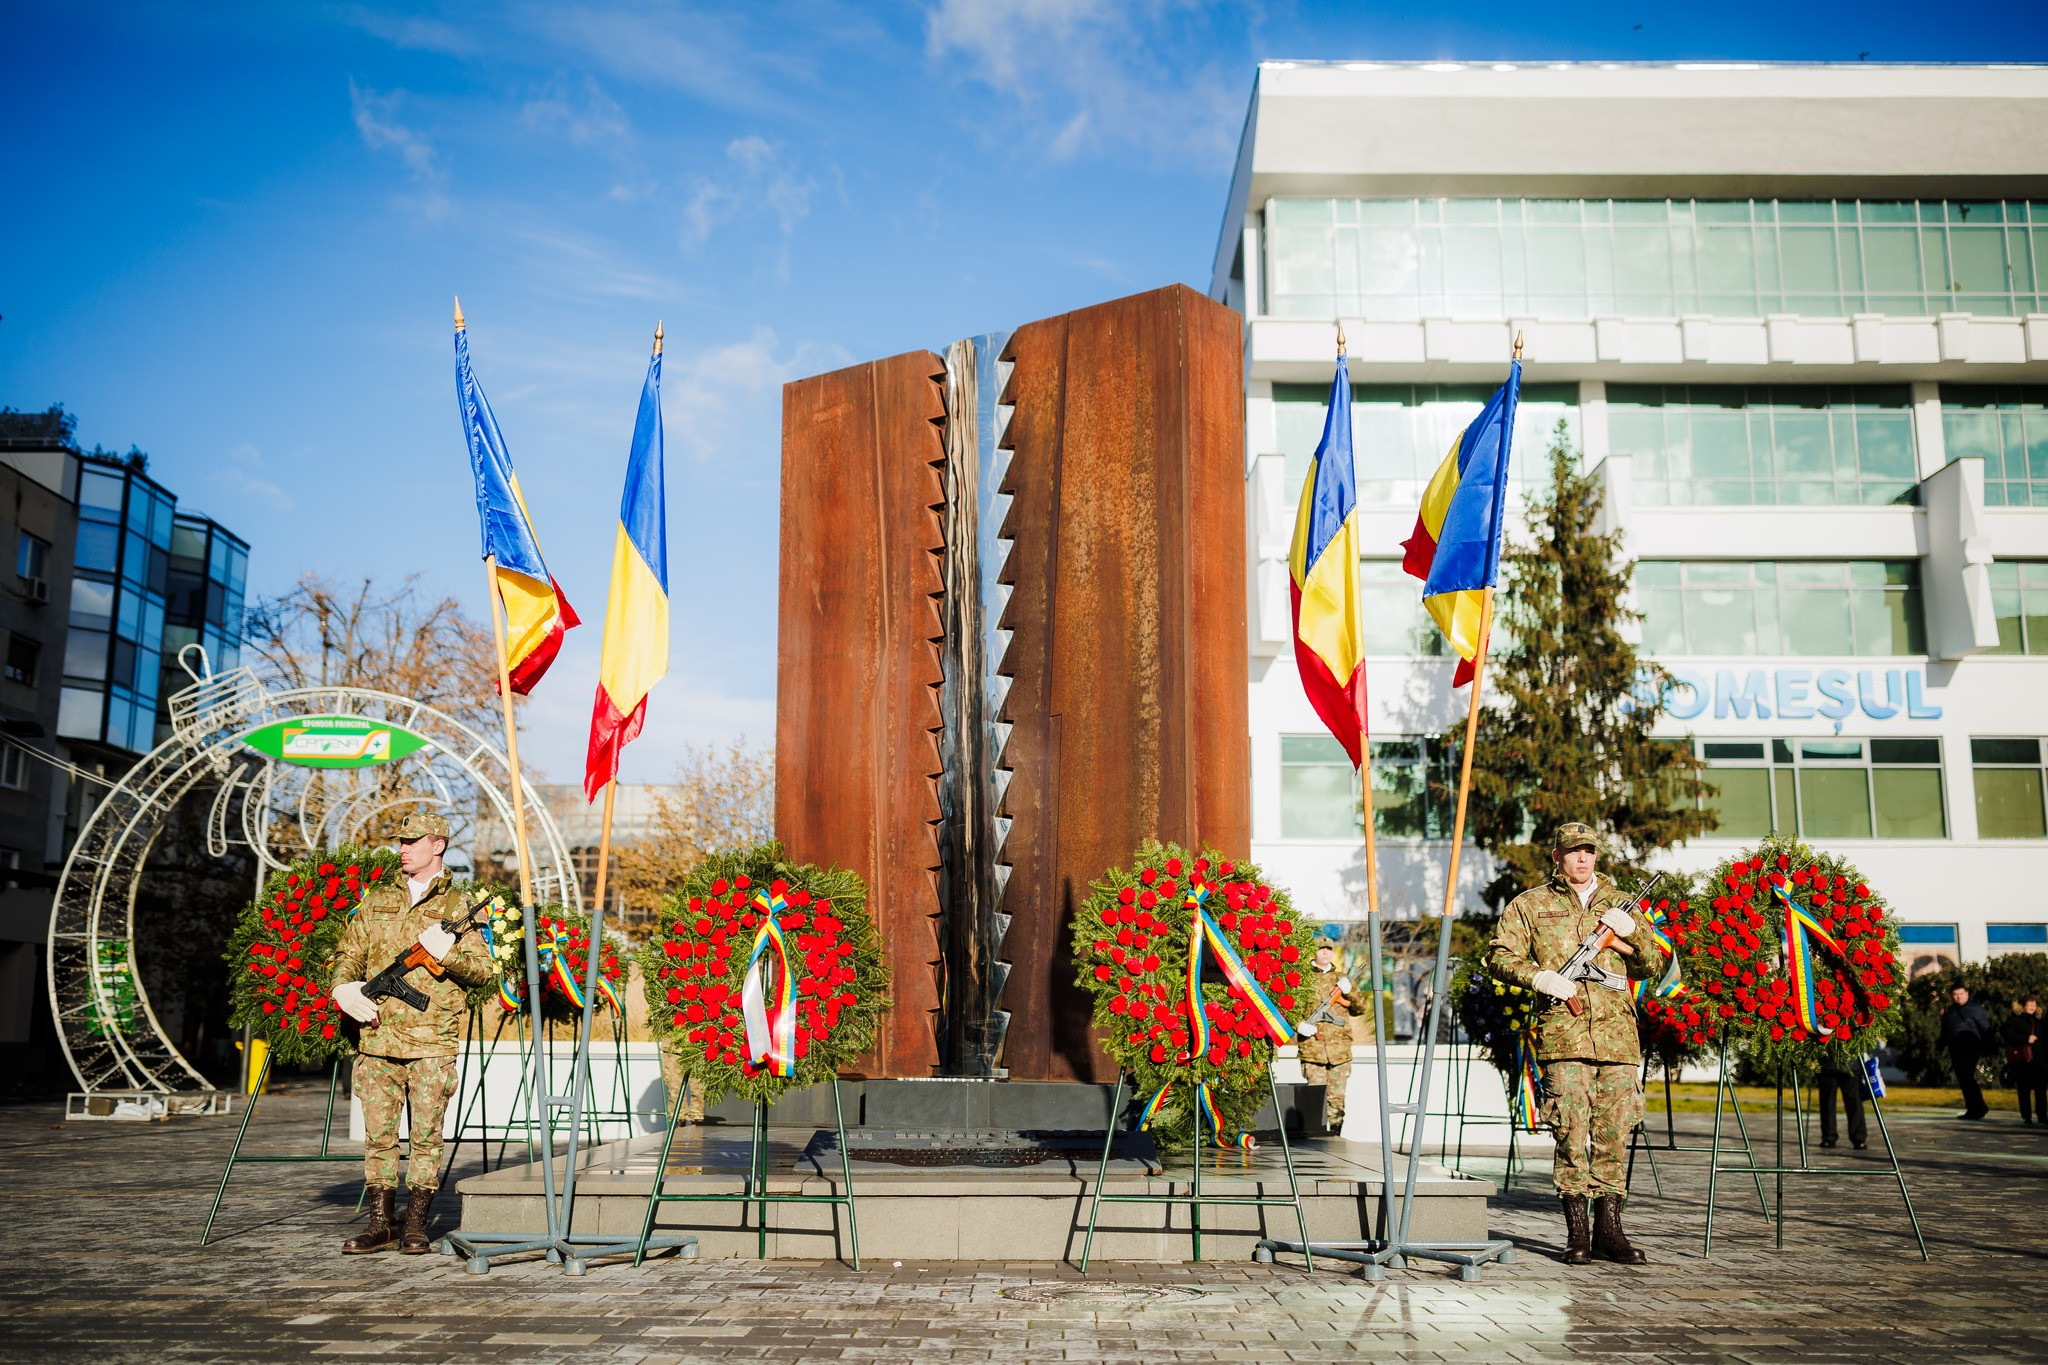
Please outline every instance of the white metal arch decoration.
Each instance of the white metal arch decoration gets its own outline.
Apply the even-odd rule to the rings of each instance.
[[[205,823],[208,852],[221,857],[231,845],[247,846],[267,869],[284,865],[271,851],[281,783],[310,771],[277,763],[243,744],[244,737],[273,721],[322,714],[358,715],[402,726],[427,740],[418,768],[458,826],[486,808],[504,830],[513,827],[509,767],[502,748],[442,710],[414,699],[366,688],[326,686],[270,691],[245,667],[205,677],[169,699],[174,733],[124,775],[86,816],[55,891],[48,938],[49,990],[53,1018],[69,1064],[86,1093],[114,1090],[170,1091],[214,1088],[175,1048],[153,1011],[134,958],[135,903],[148,854],[180,801],[204,781],[219,784]],[[537,900],[582,908],[581,887],[558,826],[530,780],[523,785]],[[374,803],[357,791],[313,819],[302,791],[287,818],[298,826],[294,841],[310,849],[347,839],[385,810],[422,796]]]

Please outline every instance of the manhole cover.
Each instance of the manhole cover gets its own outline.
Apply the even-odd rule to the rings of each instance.
[[[1203,1291],[1184,1287],[1134,1284],[1080,1284],[1061,1283],[1014,1287],[1002,1291],[1004,1297],[1019,1301],[1046,1304],[1075,1304],[1108,1303],[1123,1304],[1168,1302],[1200,1298]]]

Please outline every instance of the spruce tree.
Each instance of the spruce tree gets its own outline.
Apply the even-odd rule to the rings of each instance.
[[[1594,478],[1580,471],[1567,427],[1560,421],[1551,443],[1548,487],[1528,507],[1526,541],[1510,541],[1503,554],[1503,581],[1496,595],[1496,648],[1489,652],[1486,680],[1491,700],[1483,704],[1475,746],[1467,834],[1496,864],[1497,874],[1482,893],[1492,910],[1551,876],[1550,838],[1558,824],[1579,819],[1595,827],[1607,841],[1602,870],[1628,877],[1653,852],[1680,844],[1714,826],[1701,798],[1711,793],[1689,743],[1651,736],[1664,710],[1665,670],[1640,658],[1620,630],[1641,617],[1625,605],[1634,562],[1623,559],[1621,533],[1595,534],[1602,496]],[[1464,742],[1462,721],[1443,736],[1451,752]]]

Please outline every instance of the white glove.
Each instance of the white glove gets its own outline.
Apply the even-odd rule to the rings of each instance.
[[[348,1015],[359,1023],[372,1024],[377,1022],[380,1008],[364,994],[363,982],[342,982],[333,988],[332,997]]]
[[[1635,921],[1632,915],[1619,907],[1611,907],[1602,914],[1599,922],[1622,938],[1630,938],[1635,928]]]
[[[1578,994],[1578,984],[1569,980],[1556,971],[1545,970],[1537,972],[1530,983],[1535,990],[1562,1000],[1569,1000]]]
[[[1304,1021],[1297,1026],[1299,1036],[1303,1038],[1313,1037],[1319,1029],[1316,1024]]]
[[[1353,992],[1353,984],[1348,977],[1340,976],[1336,983],[1337,990],[1341,993],[1348,996]]]
[[[437,962],[445,959],[456,943],[456,936],[436,925],[422,930],[417,941]]]

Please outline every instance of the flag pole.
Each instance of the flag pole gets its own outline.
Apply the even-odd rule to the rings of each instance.
[[[486,556],[487,595],[490,605],[503,720],[506,735],[508,767],[510,773],[515,847],[519,870],[522,908],[533,905],[531,867],[525,828],[523,776],[518,750],[507,654],[506,633],[499,593],[496,556]]]
[[[1478,634],[1479,645],[1474,660],[1474,667],[1461,761],[1443,912],[1445,919],[1453,917],[1456,895],[1456,883],[1460,867],[1463,832],[1465,825],[1486,655],[1493,611],[1494,587],[1488,586],[1483,589]]]

